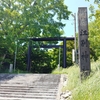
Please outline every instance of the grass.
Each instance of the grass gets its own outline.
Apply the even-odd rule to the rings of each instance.
[[[68,68],[64,69],[60,69],[60,71],[57,70],[57,68],[54,72],[53,70],[54,75],[56,73],[63,74],[67,74],[68,76],[68,81],[66,87],[63,88],[63,91],[70,90],[72,93],[72,99],[70,100],[100,100],[100,60],[99,60],[96,62],[91,63],[91,73],[89,77],[81,82],[80,78],[80,74],[79,67],[77,66],[72,66]]]
[[[0,73],[4,73],[13,74],[17,74],[24,73],[22,74],[29,73],[31,72],[20,70],[16,69],[14,72],[14,70],[11,72],[10,73],[8,68],[7,70],[3,71],[4,70],[0,70]]]

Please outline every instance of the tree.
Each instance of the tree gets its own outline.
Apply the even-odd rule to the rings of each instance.
[[[36,0],[35,2],[32,0],[4,0],[0,0],[1,8],[0,7],[1,11],[0,19],[1,21],[1,29],[4,35],[12,35],[16,36],[20,35],[25,36],[33,36],[37,37],[44,36],[58,36],[60,35],[60,31],[59,30],[64,27],[64,24],[60,21],[63,19],[68,19],[68,16],[70,13],[67,8],[68,7],[64,5],[64,1],[62,0]],[[57,19],[57,21],[53,18],[56,17]]]
[[[68,42],[67,40],[67,65],[70,66],[73,64],[72,59],[72,49],[74,49],[74,41],[69,40]]]
[[[98,26],[96,21],[96,20],[90,23],[89,24],[89,34],[90,48],[90,53],[93,59],[96,60],[97,60],[100,55],[100,48],[99,46],[100,42],[100,38],[99,40],[100,36],[99,34],[100,32],[99,27],[99,23]]]
[[[24,52],[24,54],[25,54],[27,47],[26,47],[28,42],[26,41],[22,42],[20,39],[20,38],[35,37],[58,37],[62,34],[63,34],[62,30],[65,25],[61,21],[62,19],[67,20],[71,12],[67,10],[69,9],[68,8],[65,4],[64,6],[64,0],[0,0],[0,33],[5,40],[4,42],[8,44],[7,46],[7,50],[12,56],[14,59],[14,54],[16,46],[16,42],[18,42],[19,48],[20,50],[21,46],[23,46],[23,51],[21,49],[21,52]],[[3,47],[5,48],[4,44]],[[21,54],[20,51],[18,52]],[[5,52],[2,53],[5,54]],[[21,44],[25,44],[23,45]],[[10,57],[9,59],[11,59]]]
[[[49,73],[56,67],[52,67],[51,64],[50,65],[52,58],[51,60],[51,56],[49,56],[48,51],[44,49],[42,49],[36,48],[36,50],[32,50],[31,61],[31,72],[40,73]]]
[[[99,48],[100,40],[100,33],[99,35],[100,31],[100,0],[94,0],[94,2],[97,6],[98,4],[98,8],[95,9],[95,6],[92,4],[90,7],[91,14],[90,15],[91,22],[89,24],[89,35],[90,47],[90,51],[91,57],[93,60],[97,60],[100,55],[100,46]],[[92,19],[93,17],[93,21]]]
[[[73,64],[72,59],[72,49],[74,49],[74,41],[68,40],[66,44],[67,49],[66,54],[67,55],[66,60],[67,66],[65,67],[69,67]],[[52,60],[51,65],[57,67],[57,66],[59,63],[59,49],[57,48],[58,49],[54,48],[53,51],[50,52],[52,52],[51,55]],[[63,50],[64,49],[60,48],[60,67],[63,67]],[[61,42],[61,45],[63,45],[63,42]]]
[[[95,3],[99,4],[100,2],[100,0],[94,0],[94,4]],[[90,0],[84,0],[87,1],[92,1]]]

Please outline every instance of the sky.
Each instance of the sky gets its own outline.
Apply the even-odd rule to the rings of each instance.
[[[78,23],[77,18],[78,7],[87,7],[88,11],[88,17],[90,13],[89,8],[90,4],[94,4],[93,3],[94,0],[89,0],[92,2],[88,2],[84,0],[66,0],[64,1],[65,5],[69,6],[68,7],[68,10],[72,12],[73,14],[76,13],[76,32],[78,32],[78,27],[77,26],[78,24],[77,21]],[[64,28],[64,35],[62,36],[70,37],[74,36],[72,37],[76,36],[73,34],[75,34],[74,29],[74,18],[71,16],[69,16],[69,20],[67,20],[65,21],[64,19],[63,23],[67,24],[66,25]]]

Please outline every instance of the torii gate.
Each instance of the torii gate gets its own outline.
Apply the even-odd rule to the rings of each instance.
[[[74,37],[45,37],[41,38],[29,38],[30,40],[35,41],[63,41],[63,45],[43,45],[41,46],[40,44],[40,47],[44,48],[48,47],[46,48],[52,48],[53,47],[57,48],[62,47],[63,49],[63,68],[66,68],[66,64],[67,66],[66,61],[66,40],[74,40]],[[30,62],[31,57],[30,59],[31,53],[31,48],[32,48],[29,41],[28,53],[28,57],[27,66],[27,71],[30,71],[30,65],[31,67]]]

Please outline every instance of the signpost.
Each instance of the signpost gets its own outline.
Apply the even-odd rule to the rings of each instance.
[[[88,23],[87,8],[85,7],[79,7],[78,10],[78,23],[79,37],[78,44],[79,42],[79,63],[81,75],[80,74],[81,78],[81,79],[88,76],[89,75],[91,70],[90,67],[90,51],[89,47],[88,34],[89,34],[88,31]]]

